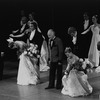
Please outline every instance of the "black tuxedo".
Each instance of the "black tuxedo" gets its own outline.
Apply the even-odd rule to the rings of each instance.
[[[35,34],[32,40],[29,40],[30,43],[37,44],[38,46],[39,52],[41,49],[41,48],[43,41],[42,33],[41,33],[36,30],[35,33]],[[30,34],[29,32],[29,38],[30,36],[31,32]]]
[[[26,23],[25,25],[20,25],[17,32],[13,34],[18,35],[24,32],[24,31],[30,27]],[[22,29],[22,27],[24,28]],[[23,26],[24,26],[24,27]]]
[[[61,88],[62,82],[62,65],[57,64],[60,62],[61,63],[62,62],[63,54],[63,45],[61,39],[57,37],[55,37],[53,41],[51,42],[53,42],[51,46],[50,40],[48,44],[49,52],[49,58],[51,63],[50,64],[49,79],[49,87],[55,87],[55,82],[56,72],[57,70],[57,79],[56,86],[57,90],[59,88]]]
[[[25,34],[21,37],[13,37],[14,41],[18,40],[19,41],[24,41],[26,44],[27,40],[27,37],[28,39],[26,32],[24,31],[30,27],[26,24],[25,25],[22,31],[21,30],[22,26],[21,25],[18,31],[19,32],[17,32],[13,35],[19,35],[23,33]]]
[[[52,44],[49,43],[48,47],[49,46],[49,50],[51,51],[49,53],[51,52],[51,54],[49,54],[50,56],[49,57],[51,61],[51,62],[58,62],[59,61],[61,62],[62,61],[62,56],[63,56],[63,45],[62,45],[62,42],[60,38],[57,37],[54,38],[54,40],[50,40],[53,42]],[[50,41],[49,41],[50,42]]]
[[[75,44],[72,42],[73,38],[72,36],[68,35],[67,38],[67,47],[71,47],[73,54],[77,55],[78,57],[79,55],[79,36],[77,34],[76,39],[76,44]]]
[[[42,33],[41,33],[36,30],[35,29],[35,33],[33,38],[32,39],[32,40],[29,39],[29,43],[37,44],[38,46],[39,53],[40,55],[41,48],[43,41]],[[39,66],[40,60],[38,59],[37,65]],[[28,37],[29,36],[28,38],[30,38],[31,33],[28,33]]]

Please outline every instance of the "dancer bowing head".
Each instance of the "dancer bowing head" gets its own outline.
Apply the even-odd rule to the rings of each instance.
[[[83,60],[79,59],[79,57],[78,57],[71,52],[71,48],[66,48],[65,50],[65,54],[67,57],[67,63],[68,63],[65,71],[65,75],[63,76],[62,81],[63,87],[61,93],[65,95],[70,95],[68,96],[75,97],[89,95],[91,93],[92,93],[93,88],[91,87],[87,80],[88,77],[86,73],[85,75],[86,64],[86,62],[84,66],[83,62],[84,64]]]
[[[78,55],[78,48],[77,35],[77,31],[75,27],[69,27],[68,30],[68,34],[70,35],[72,39],[71,38],[71,43],[69,43],[73,45],[70,45],[71,48],[74,54]]]

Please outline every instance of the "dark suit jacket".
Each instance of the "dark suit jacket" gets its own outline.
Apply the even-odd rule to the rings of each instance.
[[[25,33],[22,37],[13,37],[14,41],[19,40],[20,41],[24,41],[26,43],[27,42],[27,38],[28,38],[26,33],[25,32],[25,30],[29,28],[27,24],[26,24],[23,30],[22,31],[21,33],[20,31],[22,27],[21,25],[18,31],[19,32],[17,32],[13,35],[19,35],[23,33]]]
[[[24,31],[30,27],[26,23],[24,29],[21,31],[21,29],[23,26],[20,25],[19,29],[18,29],[18,32],[15,33],[15,35],[19,35],[19,34],[22,34]],[[21,32],[20,31],[21,31]]]
[[[57,37],[55,37],[55,40],[54,38],[53,43],[51,47],[49,43],[48,45],[49,51],[49,57],[51,62],[56,62],[60,61],[61,63],[63,56],[63,45],[61,39]]]
[[[40,52],[43,41],[42,33],[41,33],[36,30],[35,33],[35,34],[32,40],[30,40],[30,43],[33,43],[38,45],[38,48]],[[29,35],[30,37],[30,34]]]

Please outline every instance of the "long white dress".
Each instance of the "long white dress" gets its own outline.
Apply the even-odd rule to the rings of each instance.
[[[26,56],[23,52],[20,56],[20,59],[18,73],[17,80],[17,84],[22,85],[27,85],[32,84],[36,85],[39,81],[39,70],[37,64],[36,66],[37,59],[36,58],[32,58],[28,56]]]
[[[49,68],[47,61],[48,61],[48,50],[47,43],[44,39],[41,49],[41,53],[40,62],[40,71],[47,71]]]
[[[100,65],[99,64],[99,51],[97,49],[97,44],[99,40],[100,42],[100,36],[99,32],[100,34],[100,29],[97,25],[96,27],[92,26],[91,29],[93,34],[91,42],[89,51],[88,56],[89,60],[96,66]]]
[[[71,56],[73,57],[66,59],[68,60],[68,64],[66,70],[68,71],[69,69],[69,75],[64,75],[62,79],[63,88],[62,88],[61,92],[62,94],[72,96],[70,97],[84,96],[89,94],[92,93],[93,88],[91,87],[87,80],[88,76],[82,71],[79,71],[73,68],[72,67],[71,65],[75,63],[79,58],[77,56],[73,55]]]
[[[86,74],[83,74],[85,73],[81,71],[77,71],[73,69],[73,70],[70,71],[69,76],[65,75],[64,75],[62,79],[63,87],[62,91],[61,92],[62,94],[71,96],[72,97],[85,96],[91,93],[92,93],[93,88],[91,87],[87,80],[87,78],[88,78]]]

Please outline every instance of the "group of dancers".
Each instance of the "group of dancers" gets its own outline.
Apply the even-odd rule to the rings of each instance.
[[[47,71],[49,68],[49,82],[48,87],[44,88],[47,89],[54,89],[52,88],[61,89],[61,94],[72,96],[72,97],[89,95],[93,90],[92,86],[89,84],[88,79],[87,72],[94,67],[98,67],[96,68],[100,70],[99,63],[99,51],[97,45],[100,40],[100,24],[97,23],[97,15],[93,16],[92,19],[93,25],[90,25],[89,27],[89,20],[87,15],[83,16],[85,17],[84,30],[81,34],[84,34],[91,30],[93,34],[91,41],[90,49],[88,55],[88,59],[87,61],[83,61],[85,60],[79,58],[75,53],[78,52],[78,48],[76,44],[77,42],[77,30],[73,27],[68,28],[68,34],[74,38],[72,38],[73,48],[68,47],[64,50],[62,41],[58,36],[57,38],[56,33],[53,29],[49,29],[47,33],[48,38],[48,44],[45,39],[39,27],[37,22],[33,19],[32,14],[29,14],[29,16],[30,20],[28,22],[26,16],[22,17],[21,22],[21,26],[20,30],[13,31],[8,40],[9,44],[9,46],[14,48],[18,48],[19,59],[19,66],[17,80],[17,84],[21,85],[25,85],[36,84],[40,83],[40,71]],[[63,54],[64,52],[67,58],[66,62],[67,62],[66,68],[64,72],[63,73]],[[37,49],[31,49],[29,49],[36,46],[34,45],[37,45]],[[39,55],[40,56],[37,56],[37,52],[34,51],[37,50]],[[57,75],[57,81],[56,78],[56,73]],[[56,84],[55,86],[55,82],[56,80]],[[86,67],[89,66],[89,68]],[[32,56],[31,54],[32,52]],[[56,72],[57,70],[57,74]]]
[[[48,55],[47,42],[46,42],[44,37],[41,32],[41,31],[38,26],[38,24],[33,18],[32,14],[29,14],[29,21],[27,21],[27,19],[24,15],[21,19],[21,23],[20,21],[21,27],[21,28],[12,32],[13,33],[9,35],[10,38],[6,40],[9,42],[9,47],[13,48],[17,48],[18,49],[17,53],[20,60],[19,63],[18,75],[17,80],[17,84],[24,85],[35,84],[39,83],[40,76],[40,72],[38,71],[46,71],[50,68],[49,67],[47,63]],[[37,45],[37,50],[35,50],[35,45]],[[37,57],[37,51],[39,56],[40,54],[40,57]],[[28,53],[25,53],[26,52]]]

